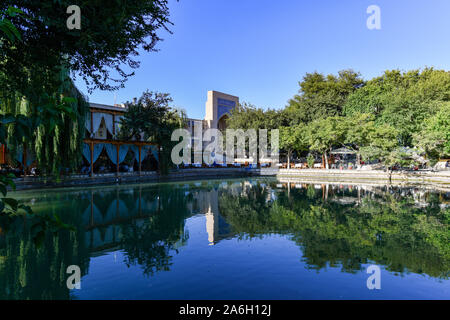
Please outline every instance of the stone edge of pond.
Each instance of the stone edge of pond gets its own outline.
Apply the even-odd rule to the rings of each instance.
[[[288,182],[286,179],[296,182],[325,183],[370,184],[385,185],[389,184],[394,185],[417,185],[435,187],[450,193],[450,171],[428,172],[393,172],[389,182],[389,173],[383,171],[373,170],[337,170],[331,169],[327,170],[323,169],[266,169],[230,168],[208,168],[202,169],[198,168],[196,169],[184,169],[172,172],[165,176],[161,176],[155,172],[146,172],[141,175],[133,174],[121,174],[117,177],[115,174],[105,175],[99,175],[94,177],[82,176],[75,176],[68,178],[64,178],[59,181],[52,179],[47,179],[32,177],[27,177],[15,180],[17,191],[24,190],[32,190],[54,188],[92,187],[94,186],[124,184],[155,182],[168,182],[185,181],[202,179],[239,178],[265,176],[275,177],[284,182]]]
[[[209,169],[186,169],[172,172],[167,175],[162,176],[155,172],[147,172],[139,176],[138,174],[121,174],[117,176],[114,174],[98,175],[94,177],[84,176],[75,176],[67,178],[63,178],[58,181],[50,178],[45,179],[40,177],[27,177],[14,180],[16,184],[16,191],[45,189],[56,188],[91,187],[96,186],[140,183],[163,182],[168,182],[185,181],[203,179],[232,178],[255,176],[261,174],[255,174],[254,170],[250,170],[243,168],[223,168]]]
[[[389,180],[389,173],[384,171],[372,170],[326,170],[322,169],[314,170],[310,170],[280,169],[276,177],[283,182],[294,182],[325,183],[359,184],[380,185],[413,186],[417,185],[440,189],[446,192],[450,192],[450,171],[441,171],[435,172],[425,171],[405,171],[393,172]]]

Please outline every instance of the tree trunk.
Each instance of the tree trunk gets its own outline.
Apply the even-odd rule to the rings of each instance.
[[[328,160],[327,152],[324,152],[325,164],[326,169],[329,169],[329,165]]]
[[[290,164],[291,150],[288,150],[287,163],[287,169],[290,169]]]

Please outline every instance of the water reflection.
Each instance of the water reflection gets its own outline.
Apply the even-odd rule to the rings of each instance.
[[[277,185],[282,188],[276,191],[271,188],[260,184],[254,186],[244,185],[239,194],[225,193],[220,197],[219,208],[221,214],[231,226],[232,230],[240,237],[245,238],[259,237],[269,233],[288,233],[302,249],[303,259],[310,268],[319,270],[328,266],[341,266],[343,272],[353,272],[361,270],[362,264],[372,262],[386,266],[387,270],[401,273],[408,272],[423,273],[433,277],[448,279],[450,267],[450,248],[448,194],[426,191],[415,188],[383,188],[358,186],[320,185]]]
[[[238,239],[242,241],[267,237],[271,234],[285,235],[299,247],[298,258],[310,268],[319,271],[328,267],[339,267],[344,273],[355,273],[362,270],[364,264],[373,263],[385,266],[387,270],[401,274],[411,272],[448,280],[450,267],[449,226],[449,193],[430,191],[418,188],[399,188],[282,183],[271,180],[237,180],[224,182],[208,181],[187,183],[112,187],[98,189],[42,192],[18,194],[24,202],[32,203],[35,212],[58,213],[64,222],[75,226],[75,231],[46,232],[43,243],[39,248],[33,242],[33,227],[23,221],[18,221],[14,232],[3,232],[0,236],[0,299],[74,299],[73,293],[66,286],[66,270],[69,265],[79,265],[83,276],[88,275],[91,259],[109,252],[123,251],[123,262],[127,267],[139,266],[144,276],[151,277],[163,271],[170,271],[175,257],[184,247],[189,246],[189,230],[185,227],[188,218],[204,214],[208,245],[214,246],[226,239]],[[204,249],[198,247],[197,254]]]

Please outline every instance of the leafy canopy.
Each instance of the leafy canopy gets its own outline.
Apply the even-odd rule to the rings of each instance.
[[[170,32],[168,0],[99,0],[95,1],[87,0],[26,0],[22,1],[4,0],[0,4],[0,12],[11,12],[8,20],[3,19],[0,28],[6,32],[0,33],[1,53],[0,73],[11,75],[9,87],[25,89],[24,79],[28,79],[30,70],[40,70],[49,82],[55,69],[64,64],[68,69],[81,76],[86,82],[90,90],[97,88],[110,90],[122,87],[127,78],[133,75],[133,69],[139,68],[139,61],[135,59],[141,49],[150,52],[156,50],[156,44],[163,39],[156,33],[162,30]],[[66,12],[69,5],[78,5],[81,10],[81,30],[67,28],[66,21],[69,16]],[[4,41],[20,34],[21,42]],[[11,29],[11,24],[15,26],[17,33]],[[21,11],[25,15],[15,14]]]

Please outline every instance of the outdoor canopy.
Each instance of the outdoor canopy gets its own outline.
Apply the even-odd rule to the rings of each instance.
[[[24,159],[23,148],[22,146],[18,146],[16,151],[16,155],[15,159],[21,164],[26,166],[27,167],[31,165],[35,159],[35,157],[33,153],[32,152],[28,152],[27,154],[26,161],[25,165],[23,162]]]
[[[343,147],[341,148],[339,148],[334,150],[329,153],[333,154],[356,154],[356,152],[350,149]]]
[[[89,114],[90,115],[86,117],[85,124],[86,129],[92,134],[95,134],[99,129],[103,120],[105,123],[106,128],[110,134],[113,134],[113,129],[114,125],[113,120],[113,116],[114,115],[105,113],[94,112]],[[92,118],[92,133],[91,130],[91,116]],[[116,122],[116,129],[117,127],[117,120]]]
[[[93,160],[94,164],[98,158],[105,147],[105,149],[108,157],[113,164],[117,165],[117,149],[116,145],[108,143],[98,143],[94,145]],[[135,161],[139,161],[139,150],[138,146],[130,144],[125,144],[119,146],[119,164],[123,162],[129,150],[133,151]],[[141,147],[141,161],[151,152],[155,159],[159,162],[158,155],[158,151],[156,146],[152,145],[146,145]],[[85,157],[89,164],[91,164],[91,153],[89,145],[85,142],[83,145],[83,156]]]

